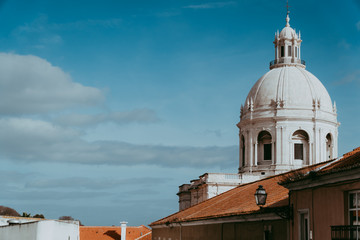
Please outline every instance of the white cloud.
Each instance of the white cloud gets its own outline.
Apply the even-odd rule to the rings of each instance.
[[[0,157],[15,161],[32,162],[61,162],[87,164],[132,165],[146,164],[147,165],[155,165],[167,167],[200,167],[206,165],[226,167],[231,166],[236,162],[237,150],[237,146],[221,147],[195,147],[173,146],[149,145],[138,145],[115,141],[104,141],[88,142],[81,139],[81,134],[77,131],[71,129],[60,127],[45,121],[19,118],[7,118],[0,120]]]
[[[341,79],[338,81],[334,82],[335,85],[341,85],[348,84],[354,82],[359,82],[360,84],[360,70],[356,70],[352,72],[351,72],[346,75]]]
[[[197,9],[208,9],[221,8],[225,7],[232,6],[236,5],[236,2],[232,1],[227,1],[229,2],[217,2],[207,3],[195,5],[189,5],[182,8]]]
[[[17,35],[29,33],[43,33],[62,30],[77,30],[87,28],[99,27],[106,28],[116,28],[120,27],[122,23],[122,19],[117,18],[103,19],[89,19],[76,21],[72,22],[62,23],[49,23],[47,15],[41,15],[33,21],[29,23],[25,23],[24,25],[17,27],[14,33]]]
[[[351,45],[344,39],[342,39],[338,44],[338,46],[347,50],[350,49]]]
[[[92,87],[88,87],[72,81],[70,76],[58,67],[52,65],[44,59],[31,55],[20,55],[9,53],[0,53],[0,70],[1,74],[0,83],[0,114],[29,114],[40,113],[59,110],[80,105],[95,105],[103,101],[104,97],[102,91]]]
[[[96,125],[105,122],[112,122],[117,124],[138,123],[152,123],[160,121],[157,115],[154,110],[148,109],[136,109],[131,111],[117,112],[105,113],[93,115],[78,114],[74,114],[61,116],[55,120],[59,124],[67,126],[80,126],[80,127]]]
[[[28,181],[25,186],[26,188],[41,189],[54,189],[58,188],[69,189],[81,189],[100,190],[102,189],[117,188],[122,185],[131,186],[141,186],[158,185],[166,183],[169,179],[168,178],[150,177],[128,178],[119,179],[109,178],[103,178],[75,177],[69,177],[65,178],[48,179],[50,178],[35,179],[33,178]]]

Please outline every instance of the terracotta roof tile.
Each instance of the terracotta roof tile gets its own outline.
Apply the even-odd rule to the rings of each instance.
[[[328,162],[325,162],[282,174],[273,176],[251,183],[241,185],[233,189],[186,209],[154,222],[150,224],[150,226],[164,224],[174,222],[183,222],[216,218],[221,217],[241,215],[253,213],[259,211],[260,207],[256,205],[254,194],[259,185],[262,185],[268,194],[266,204],[263,209],[267,208],[287,206],[288,191],[289,190],[277,183],[289,174],[293,174],[295,172],[308,172],[314,169],[325,165]]]
[[[120,240],[121,238],[121,227],[114,227],[92,226],[81,226],[80,229],[80,240]],[[150,236],[150,240],[151,238],[151,230],[142,224],[141,226],[136,227],[132,227],[128,226],[126,229],[127,233],[126,234],[126,240],[136,240],[134,239],[148,240],[147,236]],[[141,238],[141,237],[146,235],[146,238]]]
[[[327,166],[317,172],[319,174],[323,174],[337,172],[345,170],[347,170],[360,167],[360,146],[352,151],[343,155],[343,157],[339,159],[335,162],[330,165]]]

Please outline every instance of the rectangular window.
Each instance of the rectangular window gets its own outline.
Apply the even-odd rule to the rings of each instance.
[[[271,156],[272,154],[271,149],[272,151],[271,144],[264,144],[264,160],[271,160]]]
[[[297,59],[298,55],[298,50],[297,49],[299,48],[295,47],[295,56]]]
[[[357,192],[350,192],[349,195],[349,213],[350,225],[360,225],[360,191],[355,191]]]
[[[288,46],[288,56],[291,57],[292,55],[291,50],[291,46]]]
[[[264,240],[269,240],[273,239],[272,236],[271,230],[272,226],[270,225],[264,225]]]
[[[294,153],[295,159],[302,160],[304,160],[303,153],[303,144],[295,143],[294,146]]]
[[[309,240],[309,221],[308,212],[299,212],[299,216],[300,220],[299,224],[300,224],[299,228],[300,232],[300,240]]]
[[[284,57],[285,53],[284,55],[284,46],[281,46],[281,57]]]

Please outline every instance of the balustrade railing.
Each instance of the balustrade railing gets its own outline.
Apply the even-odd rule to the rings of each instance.
[[[305,62],[306,64],[305,60],[295,59],[291,59],[290,61],[290,59],[286,61],[284,60],[286,59],[283,58],[276,60],[277,59],[270,61],[270,67],[271,67],[276,64],[287,63],[299,63],[303,65],[306,65]]]
[[[334,240],[360,240],[360,225],[343,225],[339,226],[331,226],[331,239]]]

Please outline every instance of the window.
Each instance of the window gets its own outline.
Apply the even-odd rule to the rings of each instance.
[[[303,149],[303,144],[297,143],[295,143],[294,146],[294,153],[295,159],[304,160]]]
[[[295,56],[297,59],[298,55],[298,49],[299,48],[295,47]]]
[[[299,214],[299,226],[300,240],[309,240],[309,216],[308,211],[300,211]]]
[[[357,192],[350,192],[349,195],[349,215],[350,225],[360,225],[360,191],[355,191]]]
[[[298,166],[311,164],[311,160],[309,159],[310,155],[309,153],[310,149],[309,142],[309,137],[307,133],[303,130],[299,129],[293,133],[292,140],[293,145],[292,149],[294,164]]]
[[[284,46],[281,46],[281,57],[284,57],[285,53],[284,55]]]
[[[270,225],[264,225],[264,240],[271,240],[272,238],[271,230],[272,226]]]
[[[267,131],[263,130],[258,134],[257,143],[257,163],[261,165],[264,164],[271,164],[272,156],[272,138],[271,134]]]
[[[291,46],[288,46],[288,56],[291,57],[292,56],[291,51]]]
[[[271,144],[264,144],[264,160],[271,160]]]

